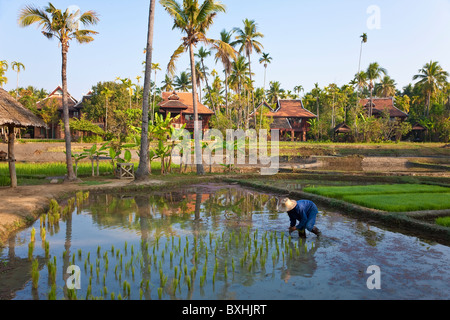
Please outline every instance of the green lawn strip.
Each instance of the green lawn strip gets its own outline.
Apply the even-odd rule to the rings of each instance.
[[[411,193],[395,194],[373,195],[346,195],[342,197],[343,200],[349,202],[366,207],[392,212],[403,212],[429,210],[439,210],[450,209],[450,193]]]
[[[450,229],[450,217],[438,217],[440,218],[436,218],[435,223],[436,221],[436,224],[446,227],[449,227]]]
[[[370,185],[333,187],[307,187],[303,189],[306,192],[312,193],[333,198],[342,199],[347,196],[366,195],[377,195],[398,194],[421,193],[446,193],[450,192],[450,188],[434,185],[412,184],[394,184],[392,185]]]

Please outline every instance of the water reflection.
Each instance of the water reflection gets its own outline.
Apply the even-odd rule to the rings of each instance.
[[[234,185],[229,186],[209,184],[158,192],[119,194],[91,194],[87,200],[63,217],[60,224],[46,225],[51,251],[49,258],[44,258],[44,249],[37,240],[34,257],[38,259],[41,277],[38,289],[31,289],[31,262],[26,258],[30,229],[11,237],[8,249],[0,258],[12,262],[21,261],[6,276],[0,275],[0,298],[9,299],[15,295],[17,299],[46,299],[51,285],[47,262],[54,258],[58,265],[57,297],[67,299],[71,296],[66,287],[67,267],[73,264],[85,264],[82,287],[78,298],[91,297],[85,292],[92,279],[92,297],[109,299],[105,292],[125,293],[121,288],[127,280],[132,289],[128,299],[158,299],[161,289],[162,299],[273,299],[276,292],[276,299],[299,299],[303,296],[311,298],[358,298],[367,296],[365,280],[359,272],[369,265],[380,264],[387,286],[400,280],[395,274],[410,274],[419,265],[428,265],[439,274],[417,273],[419,279],[404,278],[382,298],[397,297],[398,288],[429,280],[431,288],[442,288],[439,280],[448,268],[440,257],[450,255],[448,247],[422,248],[417,239],[380,229],[366,222],[361,222],[322,208],[318,216],[318,224],[324,231],[324,237],[318,240],[314,235],[302,240],[295,234],[289,237],[287,231],[289,220],[286,213],[278,213],[276,196],[257,192]],[[383,264],[387,253],[392,256],[393,244],[396,258],[390,265]],[[194,288],[189,291],[186,278],[189,274]],[[419,287],[416,291],[419,296],[431,291]],[[41,226],[38,220],[34,226],[38,234]],[[433,289],[430,297],[441,291]],[[160,276],[167,277],[162,285]],[[134,246],[134,255],[129,249]],[[200,284],[205,274],[204,284]],[[128,253],[125,248],[128,241]]]

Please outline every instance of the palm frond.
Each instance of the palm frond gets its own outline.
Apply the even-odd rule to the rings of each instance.
[[[172,76],[174,76],[176,70],[175,63],[181,55],[183,53],[187,50],[187,47],[183,44],[181,44],[175,51],[172,55],[168,64],[167,68],[167,72]]]
[[[98,14],[94,11],[90,10],[85,12],[80,16],[79,20],[84,26],[91,25],[95,25],[99,22],[99,18]]]
[[[50,26],[51,22],[47,14],[42,10],[33,6],[29,5],[21,9],[19,14],[18,21],[19,26],[24,27],[26,27],[36,23],[41,27],[45,25]]]

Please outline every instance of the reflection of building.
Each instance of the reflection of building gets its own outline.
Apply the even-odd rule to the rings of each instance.
[[[48,97],[40,101],[36,105],[37,111],[42,111],[43,108],[50,108],[53,103],[56,107],[56,111],[55,120],[49,124],[48,137],[45,128],[34,128],[34,138],[38,139],[47,138],[60,139],[64,139],[64,131],[60,124],[60,120],[63,120],[63,93],[62,89],[59,85]],[[80,118],[81,116],[78,101],[74,98],[68,93],[68,100],[69,118]]]
[[[188,92],[172,92],[163,92],[162,97],[163,101],[159,103],[159,113],[166,116],[170,111],[171,117],[181,116],[173,122],[174,127],[179,127],[184,124],[186,124],[186,129],[192,133],[194,129],[194,114],[192,93]],[[199,102],[197,96],[197,108],[199,121],[202,121],[202,130],[209,129],[209,121],[214,112]]]
[[[308,120],[316,118],[316,115],[304,108],[301,100],[285,99],[278,99],[275,109],[271,108],[266,102],[262,102],[257,108],[256,110],[262,107],[268,108],[269,112],[265,115],[273,118],[273,122],[271,125],[271,129],[278,129],[280,132],[280,137],[287,139],[289,134],[291,141],[297,140],[306,141],[306,134],[310,127]],[[249,115],[253,117],[253,114]]]

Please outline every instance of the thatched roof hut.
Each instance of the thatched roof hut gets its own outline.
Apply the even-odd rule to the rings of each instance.
[[[15,167],[14,146],[15,135],[14,134],[14,128],[19,127],[26,127],[30,126],[39,127],[47,127],[45,123],[28,109],[24,107],[7,92],[4,89],[0,88],[0,126],[4,126],[8,128],[8,156],[9,168],[11,180],[11,187],[17,187],[17,180]]]

